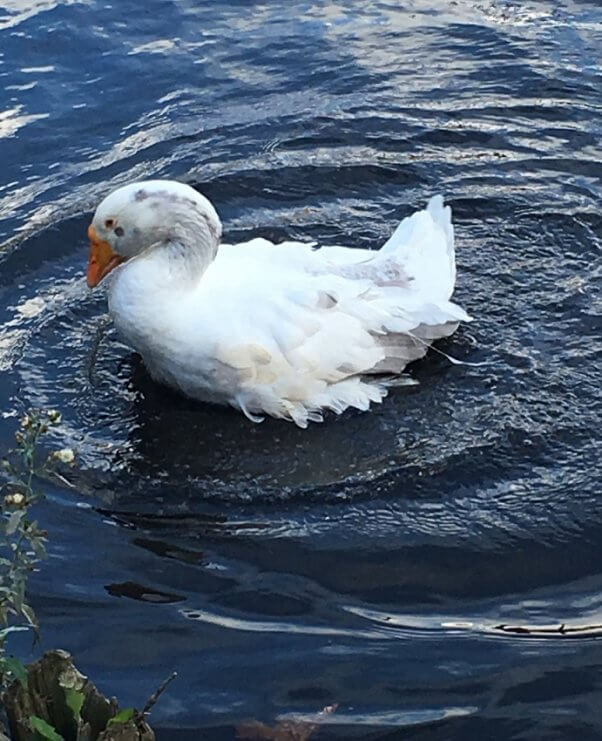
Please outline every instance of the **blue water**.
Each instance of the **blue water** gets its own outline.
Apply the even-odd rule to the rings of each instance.
[[[159,740],[232,739],[239,722],[310,714],[338,702],[316,739],[599,739],[602,735],[602,643],[592,634],[511,633],[499,625],[579,627],[602,624],[602,476],[600,467],[602,358],[601,244],[602,8],[592,0],[509,2],[498,0],[438,0],[257,3],[253,2],[0,0],[0,443],[9,445],[19,413],[31,406],[59,408],[64,420],[47,446],[75,446],[79,465],[67,475],[74,487],[48,482],[49,497],[37,515],[49,531],[50,558],[32,579],[32,599],[41,620],[42,648],[65,647],[102,690],[138,707],[173,669],[180,673],[152,712]],[[85,288],[86,228],[95,204],[115,186],[144,177],[170,177],[192,183],[212,200],[223,220],[228,241],[257,235],[377,248],[403,217],[440,191],[453,206],[459,269],[457,299],[477,319],[440,347],[455,357],[485,366],[453,366],[435,352],[411,370],[421,385],[396,392],[370,414],[350,413],[304,431],[275,421],[255,427],[233,411],[194,404],[155,385],[106,320],[106,298]]]

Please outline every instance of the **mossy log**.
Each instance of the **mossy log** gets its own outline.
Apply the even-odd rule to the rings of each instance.
[[[29,741],[33,737],[29,718],[37,716],[53,727],[67,741],[154,741],[155,736],[141,714],[135,713],[132,719],[125,723],[113,723],[109,725],[109,720],[118,713],[117,700],[105,698],[87,678],[76,669],[69,654],[61,650],[46,652],[42,658],[29,666],[27,687],[15,680],[4,694],[3,699],[13,741]],[[69,690],[84,694],[84,698],[79,719],[75,716],[66,699]]]

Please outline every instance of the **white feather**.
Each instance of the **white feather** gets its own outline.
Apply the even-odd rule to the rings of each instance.
[[[260,421],[265,414],[295,422],[300,428],[321,420],[324,409],[339,414],[349,407],[364,410],[386,397],[388,383],[376,381],[378,373],[401,373],[407,363],[423,355],[431,341],[452,334],[459,321],[469,321],[467,313],[450,301],[455,281],[455,256],[451,210],[438,195],[422,210],[403,220],[380,251],[331,247],[316,249],[311,243],[287,242],[276,245],[264,239],[219,247],[214,261],[194,280],[182,281],[182,269],[174,269],[174,260],[186,260],[186,250],[195,251],[195,235],[187,232],[178,252],[172,244],[154,245],[118,269],[110,290],[109,306],[117,327],[141,354],[152,376],[197,399],[229,404],[241,410],[251,421]],[[136,223],[134,204],[119,202],[120,213]],[[169,217],[178,220],[182,203],[176,203]]]

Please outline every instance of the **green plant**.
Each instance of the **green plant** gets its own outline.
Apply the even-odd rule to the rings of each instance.
[[[32,517],[33,508],[45,496],[38,486],[41,475],[53,470],[55,475],[65,480],[56,469],[57,464],[73,464],[76,454],[69,448],[58,449],[43,459],[40,453],[40,439],[51,427],[60,423],[60,413],[52,411],[30,411],[20,421],[19,430],[15,433],[16,447],[3,459],[0,486],[0,696],[11,728],[19,741],[90,741],[100,738],[106,741],[154,741],[154,734],[146,722],[146,716],[176,674],[170,675],[150,697],[141,712],[133,708],[119,709],[116,700],[108,700],[75,668],[68,653],[60,650],[50,651],[26,668],[20,660],[6,653],[6,642],[11,633],[18,631],[31,631],[38,637],[38,621],[33,609],[27,600],[28,577],[46,556],[47,534]]]
[[[74,452],[68,448],[54,452],[43,461],[39,460],[39,441],[49,428],[60,423],[60,414],[55,410],[45,412],[31,411],[20,420],[20,429],[15,433],[16,445],[1,462],[5,477],[0,490],[0,670],[4,687],[13,678],[25,684],[27,675],[22,662],[6,654],[6,640],[12,632],[32,630],[37,638],[38,622],[34,611],[27,599],[27,583],[30,574],[46,556],[46,533],[32,517],[32,509],[44,495],[36,487],[36,477],[58,462],[73,463]]]

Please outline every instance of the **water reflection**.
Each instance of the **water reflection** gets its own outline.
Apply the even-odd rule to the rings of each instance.
[[[47,118],[49,114],[45,113],[41,114],[32,114],[26,115],[23,111],[23,106],[17,106],[0,112],[0,138],[5,138],[14,136],[19,129],[36,120]]]

